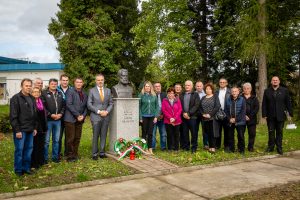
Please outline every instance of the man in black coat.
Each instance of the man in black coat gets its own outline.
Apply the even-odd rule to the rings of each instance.
[[[183,122],[182,121],[183,131],[179,134],[183,134],[183,143],[181,146],[181,148],[187,151],[191,150],[190,149],[190,141],[189,132],[191,132],[191,149],[192,153],[195,153],[197,149],[198,143],[198,139],[197,124],[197,120],[200,102],[200,99],[198,93],[193,92],[193,85],[192,81],[188,80],[185,83],[185,91],[181,96],[180,94],[181,105],[182,103],[183,112],[182,116]]]
[[[280,86],[280,81],[279,77],[275,76],[271,78],[271,87],[267,88],[264,92],[263,100],[262,105],[262,117],[266,119],[268,127],[269,137],[267,152],[271,152],[274,151],[274,147],[276,143],[278,153],[283,155],[282,146],[282,135],[284,124],[285,119],[287,114],[289,118],[293,116],[292,109],[291,101],[288,90],[285,88]],[[276,136],[274,135],[276,131]]]
[[[13,96],[10,101],[10,121],[13,131],[13,136],[15,148],[14,155],[14,170],[17,176],[21,176],[25,173],[28,174],[32,174],[31,169],[31,156],[33,148],[33,136],[35,136],[37,132],[37,125],[36,121],[37,119],[35,102],[34,98],[30,94],[32,86],[32,81],[29,79],[22,79],[21,86],[22,90],[18,93]]]

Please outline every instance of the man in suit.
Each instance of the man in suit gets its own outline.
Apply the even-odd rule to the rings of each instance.
[[[197,130],[197,134],[199,131],[199,127],[201,122],[202,131],[202,137],[203,145],[204,149],[208,150],[209,148],[208,140],[208,136],[207,133],[204,132],[204,128],[202,127],[204,127],[202,122],[202,116],[200,112],[200,108],[198,114],[197,118],[197,122],[196,126]],[[204,89],[203,90],[204,85],[203,87],[203,82],[199,80],[199,81],[196,82],[195,87],[195,91],[199,96],[200,101],[205,95],[206,95]]]
[[[200,101],[199,95],[197,93],[193,92],[193,82],[189,80],[188,79],[185,83],[185,91],[180,97],[181,102],[183,110],[183,124],[182,122],[183,130],[183,143],[181,146],[183,150],[189,151],[190,149],[190,143],[191,145],[191,149],[192,153],[195,153],[197,149],[198,143],[198,134],[196,126],[197,124],[197,119]],[[191,143],[190,141],[189,132],[191,132]]]
[[[95,80],[96,86],[89,91],[88,100],[87,104],[88,108],[91,112],[90,117],[93,129],[92,152],[92,156],[93,160],[98,160],[98,154],[100,158],[106,158],[105,151],[105,147],[107,134],[109,123],[110,115],[109,115],[113,108],[113,102],[111,93],[110,89],[104,87],[104,75],[98,73]],[[100,151],[98,145],[99,135],[100,137]]]
[[[161,84],[160,82],[156,82],[155,84],[154,82],[154,90],[156,94],[158,100],[159,112],[159,116],[156,124],[154,124],[152,141],[152,148],[155,149],[156,145],[156,136],[157,128],[158,126],[160,137],[160,146],[161,150],[166,150],[166,142],[167,136],[164,122],[163,121],[163,115],[161,109],[161,107],[163,99],[167,97],[166,93],[161,91]]]
[[[218,120],[216,130],[219,130],[219,136],[216,141],[216,148],[221,148],[222,140],[222,128],[224,131],[224,148],[225,152],[230,152],[229,144],[229,140],[228,133],[229,135],[228,119],[226,118],[222,120]],[[227,99],[230,97],[231,93],[230,89],[226,86],[228,86],[228,82],[225,78],[221,78],[219,81],[219,89],[216,93],[216,94],[219,98],[220,103],[221,105],[221,109],[224,111],[226,104]]]
[[[66,96],[66,109],[64,117],[64,121],[66,132],[66,139],[67,143],[66,154],[68,162],[73,162],[78,160],[78,150],[82,133],[82,128],[85,118],[87,114],[87,94],[83,90],[84,81],[79,77],[74,80],[74,88],[67,91]]]
[[[292,109],[291,101],[288,90],[285,88],[280,86],[280,81],[279,77],[275,76],[271,78],[271,87],[267,88],[264,92],[263,100],[262,105],[262,117],[266,119],[267,121],[269,137],[268,144],[267,152],[273,152],[276,143],[278,153],[283,155],[282,144],[282,134],[285,120],[287,115],[289,119],[293,116]],[[274,135],[276,131],[276,136]]]

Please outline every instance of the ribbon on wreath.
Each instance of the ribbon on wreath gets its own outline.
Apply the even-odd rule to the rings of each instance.
[[[135,150],[142,152],[140,153],[148,154],[145,150],[148,148],[145,140],[140,138],[135,138],[131,141],[128,141],[128,142],[124,139],[122,138],[120,138],[115,142],[114,147],[114,151],[119,155],[119,159],[117,160],[121,160],[122,159],[129,154],[131,150]],[[128,143],[130,143],[132,144],[128,147],[127,148],[126,147]],[[123,151],[122,151],[125,147],[126,149]]]

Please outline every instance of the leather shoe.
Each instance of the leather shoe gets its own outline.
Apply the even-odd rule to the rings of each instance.
[[[277,149],[278,154],[283,155],[283,153],[282,149],[278,148]]]
[[[31,170],[27,171],[24,171],[24,174],[33,175],[35,172]]]
[[[98,160],[98,157],[97,156],[93,156],[92,159],[94,160]]]
[[[101,159],[107,158],[106,154],[103,154],[99,156]]]

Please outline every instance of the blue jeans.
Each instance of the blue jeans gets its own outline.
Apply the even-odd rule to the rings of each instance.
[[[165,125],[163,121],[164,120],[159,120],[161,121],[157,121],[157,122],[154,126],[153,131],[152,144],[152,148],[155,149],[156,145],[156,137],[157,127],[159,128],[160,138],[160,146],[162,150],[165,150],[166,148],[166,141],[167,135]]]
[[[22,132],[22,138],[20,139],[16,138],[16,133],[13,134],[14,143],[15,147],[14,158],[14,168],[15,172],[20,173],[22,173],[22,171],[26,171],[26,172],[30,171],[31,163],[31,156],[33,148],[33,133],[28,133]]]
[[[59,141],[61,125],[61,121],[59,120],[57,121],[49,121],[47,122],[48,128],[46,136],[45,145],[45,156],[44,156],[46,163],[48,160],[48,151],[50,140],[50,136],[52,131],[52,161],[58,161],[59,155],[58,156],[59,146]]]

